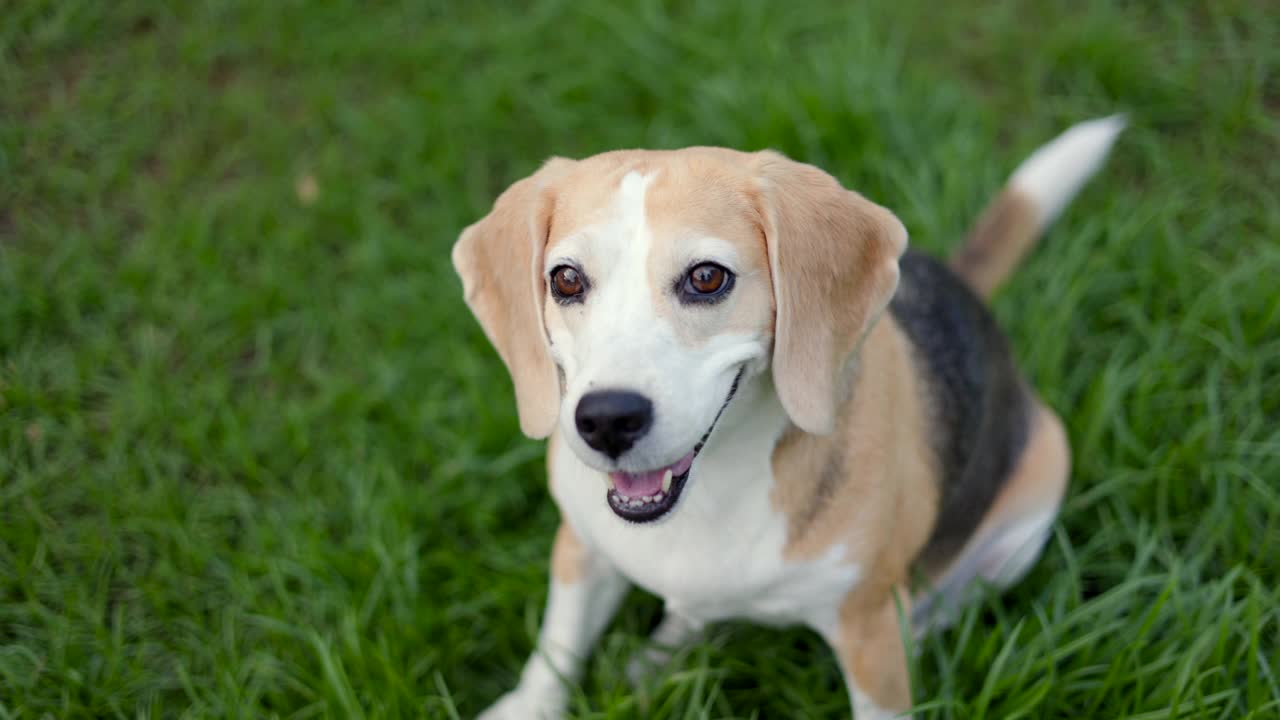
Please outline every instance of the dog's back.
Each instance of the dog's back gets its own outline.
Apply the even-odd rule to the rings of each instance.
[[[937,520],[919,561],[925,569],[939,569],[953,559],[973,533],[1003,487],[1026,442],[1031,403],[1030,391],[1024,386],[1008,344],[987,308],[969,287],[941,262],[920,252],[909,251],[901,258],[901,282],[889,310],[913,346],[912,358],[927,388],[928,430],[941,472]]]
[[[955,607],[976,577],[1004,586],[1018,578],[1030,564],[1025,546],[1039,547],[1049,525],[1020,527],[1017,517],[1039,514],[1051,521],[1065,487],[1070,452],[1059,419],[1040,402],[1020,374],[1007,341],[984,304],[1035,244],[1036,240],[1099,167],[1125,122],[1117,115],[1079,124],[1035,152],[1018,169],[947,264],[912,250],[901,257],[901,284],[888,310],[911,343],[915,364],[927,387],[929,431],[940,471],[937,519],[917,562],[938,587],[919,600],[915,619],[921,628],[936,599],[946,597]]]

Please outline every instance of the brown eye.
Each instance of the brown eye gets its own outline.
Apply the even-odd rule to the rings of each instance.
[[[704,263],[695,267],[687,274],[686,289],[690,295],[713,297],[727,290],[732,277],[729,271],[715,263]]]
[[[554,295],[558,298],[564,300],[569,300],[580,296],[584,290],[584,283],[581,275],[575,268],[565,265],[554,268],[551,275],[551,288]]]

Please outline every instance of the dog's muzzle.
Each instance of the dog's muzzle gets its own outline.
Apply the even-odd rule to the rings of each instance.
[[[692,450],[674,463],[659,469],[635,473],[623,472],[609,472],[608,479],[607,502],[611,510],[621,518],[637,523],[650,522],[661,518],[673,509],[688,480],[695,460],[714,430],[717,423],[738,389],[744,369],[740,369],[734,379],[727,395],[711,424]]]

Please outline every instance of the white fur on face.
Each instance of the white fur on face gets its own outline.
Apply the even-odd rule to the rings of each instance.
[[[748,376],[759,372],[767,366],[768,338],[757,332],[725,332],[737,285],[717,304],[681,304],[675,285],[695,263],[716,262],[740,277],[757,269],[743,266],[731,242],[692,231],[665,229],[656,238],[646,213],[646,192],[655,175],[627,172],[608,203],[591,222],[575,230],[548,250],[543,274],[562,264],[574,264],[585,276],[588,288],[583,302],[563,305],[547,294],[544,314],[554,359],[564,372],[565,384],[559,416],[562,435],[583,462],[600,470],[646,471],[672,464],[691,451],[713,424],[730,391],[734,378],[745,365]],[[576,430],[574,415],[581,396],[596,390],[626,390],[642,394],[654,404],[654,422],[651,430],[615,462],[586,445]]]

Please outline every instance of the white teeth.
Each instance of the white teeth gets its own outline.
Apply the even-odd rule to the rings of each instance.
[[[653,496],[653,500],[656,502],[659,502],[664,499],[665,495],[661,492],[660,492]]]
[[[642,497],[642,500],[646,503],[652,502],[653,500],[653,496],[649,496],[647,495]]]
[[[669,492],[671,483],[673,476],[673,470],[667,469],[664,474],[662,485],[662,492]]]
[[[611,475],[606,475],[606,479],[607,485],[609,490],[616,490],[614,479]]]
[[[631,500],[630,505],[633,507],[638,507],[642,505],[643,504],[642,500],[638,499],[635,499]]]

